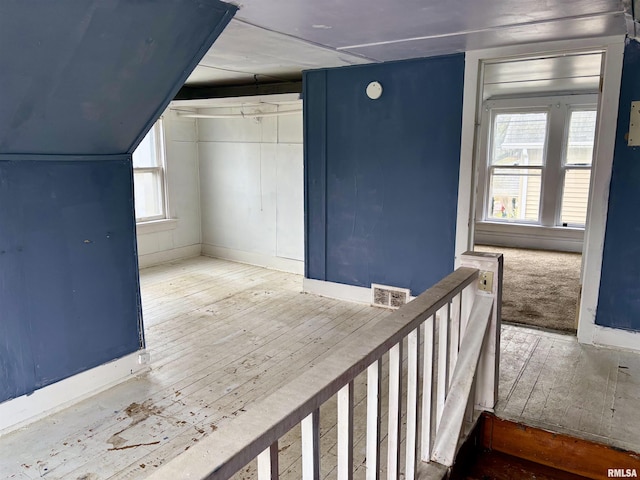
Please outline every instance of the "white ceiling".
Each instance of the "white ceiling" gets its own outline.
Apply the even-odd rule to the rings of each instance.
[[[193,85],[202,84],[214,84],[218,85],[253,82],[255,74],[259,82],[285,81],[298,79],[302,70],[322,67],[335,67],[363,63],[370,61],[350,54],[311,44],[307,42],[233,19],[188,79],[187,84]]]
[[[622,34],[626,32],[628,0],[448,0],[298,0],[242,0],[237,14],[187,81],[189,85],[223,85],[298,79],[302,70],[308,69],[431,56],[506,45]]]

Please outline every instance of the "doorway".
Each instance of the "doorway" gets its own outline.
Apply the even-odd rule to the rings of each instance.
[[[568,53],[483,62],[479,100],[479,126],[477,139],[475,217],[473,242],[480,251],[498,251],[504,253],[503,319],[508,322],[573,333],[577,333],[582,279],[582,256],[588,213],[596,135],[603,56],[602,51]]]

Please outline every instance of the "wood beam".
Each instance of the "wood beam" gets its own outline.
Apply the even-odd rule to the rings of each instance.
[[[204,86],[190,86],[186,85],[181,88],[173,100],[196,100],[220,98],[240,97],[251,96],[296,93],[302,93],[302,80],[295,81],[251,84],[245,85],[226,85]]]

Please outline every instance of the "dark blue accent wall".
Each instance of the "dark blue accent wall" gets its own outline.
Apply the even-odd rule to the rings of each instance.
[[[0,153],[95,154],[106,154],[131,152],[161,113],[234,14],[236,7],[214,0],[20,0],[0,1],[0,89],[2,96],[0,111]]]
[[[453,270],[462,113],[464,54],[443,57],[304,72],[306,277],[315,279],[367,287],[375,283],[411,288],[413,293],[421,293]],[[371,100],[365,95],[366,85],[375,80],[383,85],[383,94],[379,100]]]
[[[625,47],[617,129],[609,197],[609,201],[599,297],[596,318],[596,324],[609,327],[640,331],[640,147],[628,147],[625,136],[629,129],[631,101],[640,101],[640,43],[634,40],[628,40]]]
[[[0,402],[10,399],[136,351],[144,346],[137,262],[131,154],[235,13],[237,7],[214,0],[55,0],[0,1]]]
[[[135,258],[134,230],[131,162],[127,156],[99,160],[0,161],[0,339],[0,400],[19,396],[83,370],[135,351],[140,347],[138,328],[137,273]]]

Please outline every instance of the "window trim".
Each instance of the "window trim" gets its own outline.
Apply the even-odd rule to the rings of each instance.
[[[152,128],[154,131],[154,146],[157,163],[155,167],[133,167],[134,180],[136,172],[143,173],[153,172],[158,174],[158,182],[160,191],[161,199],[160,203],[162,212],[158,215],[136,218],[136,225],[141,226],[147,224],[153,224],[165,220],[171,220],[168,198],[168,188],[166,170],[167,172],[166,159],[166,148],[164,130],[163,117],[161,116],[154,124]]]
[[[494,99],[484,101],[479,128],[479,140],[477,178],[480,201],[476,202],[476,220],[481,223],[507,225],[532,225],[550,228],[570,228],[585,229],[584,225],[569,224],[565,227],[561,221],[561,214],[565,167],[565,153],[567,145],[570,113],[576,110],[589,110],[598,108],[598,94],[581,94],[579,95],[562,95],[538,97]],[[490,169],[496,167],[488,164],[493,146],[492,130],[495,114],[509,112],[533,112],[548,111],[546,142],[542,168],[542,172],[539,213],[537,222],[520,220],[501,220],[488,217],[488,206],[491,176]],[[586,168],[593,169],[593,160],[591,166]],[[593,181],[593,174],[589,186]]]

